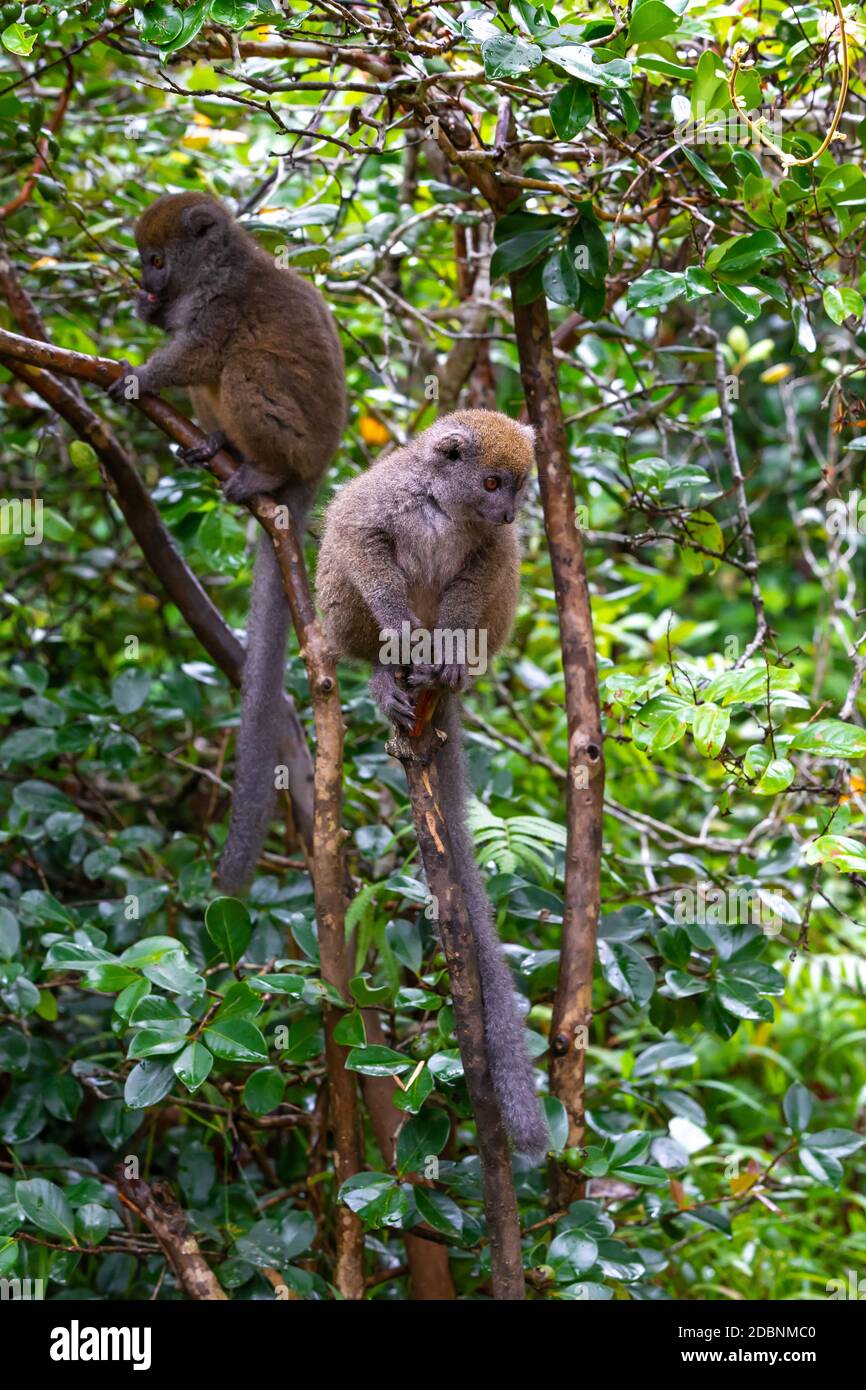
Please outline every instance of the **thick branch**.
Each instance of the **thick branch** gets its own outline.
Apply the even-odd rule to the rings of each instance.
[[[210,1268],[189,1228],[186,1214],[179,1204],[170,1186],[164,1182],[149,1184],[138,1178],[128,1178],[120,1164],[114,1174],[120,1201],[141,1219],[157,1239],[171,1269],[185,1293],[192,1299],[210,1301],[227,1301],[228,1297]]]
[[[517,277],[511,277],[512,307],[522,379],[530,419],[535,427],[539,480],[557,603],[565,685],[568,740],[565,889],[559,977],[551,1027],[551,1090],[565,1105],[569,1115],[569,1146],[582,1144],[585,1112],[585,1049],[592,1012],[592,983],[599,915],[604,773],[603,751],[592,616],[582,541],[576,522],[574,496],[551,329],[544,295],[527,305],[517,302]],[[499,216],[506,210],[511,195],[502,184],[515,180],[513,155],[500,162],[510,167],[494,169],[490,157],[468,161],[440,123],[437,142],[449,159],[460,166]],[[497,119],[498,149],[505,150],[514,125],[508,98],[502,98]],[[574,1186],[564,1172],[560,1176],[561,1186]]]
[[[540,487],[558,610],[565,686],[568,739],[565,888],[559,976],[551,1025],[551,1090],[565,1105],[569,1115],[569,1146],[580,1146],[584,1137],[586,1048],[592,1013],[592,984],[599,914],[604,772],[603,751],[591,606],[582,541],[576,522],[575,501],[549,319],[543,295],[530,304],[519,304],[513,279],[512,304],[522,378],[530,419],[535,428]]]

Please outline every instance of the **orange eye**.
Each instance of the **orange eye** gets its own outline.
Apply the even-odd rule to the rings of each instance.
[[[493,475],[492,475],[485,478],[483,484],[486,491],[491,492],[498,490],[501,485],[500,479]]]
[[[163,257],[155,254],[151,258],[152,266],[157,269],[163,268],[165,262]]]

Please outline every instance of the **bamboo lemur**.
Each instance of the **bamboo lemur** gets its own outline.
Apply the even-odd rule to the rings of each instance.
[[[485,631],[489,655],[499,649],[510,634],[518,601],[520,550],[514,522],[534,457],[532,429],[495,412],[468,410],[445,416],[409,445],[380,460],[341,490],[328,508],[317,568],[317,591],[326,633],[337,656],[372,663],[371,691],[386,717],[402,728],[413,727],[415,693],[424,686],[444,689],[435,717],[449,737],[438,756],[439,781],[451,846],[477,943],[490,1070],[505,1127],[516,1149],[539,1158],[549,1146],[549,1133],[538,1099],[509,968],[505,961],[465,820],[466,786],[459,691],[467,681],[466,665],[452,660],[411,665],[402,684],[393,666],[382,661],[384,633],[424,629],[455,632]]]
[[[134,228],[144,280],[136,311],[142,319],[166,330],[172,337],[143,366],[126,369],[108,392],[117,400],[174,386],[186,386],[199,422],[210,435],[206,447],[185,452],[186,461],[206,462],[221,445],[228,445],[241,464],[223,490],[229,501],[242,502],[263,491],[288,506],[301,537],[312,498],[342,436],[346,414],[343,353],[331,315],[319,291],[291,270],[279,270],[272,257],[256,245],[222,205],[204,193],[190,192],[159,197],[142,215]],[[289,613],[272,544],[264,533],[259,538],[249,613],[230,830],[218,869],[221,886],[228,892],[240,892],[252,877],[273,808]]]

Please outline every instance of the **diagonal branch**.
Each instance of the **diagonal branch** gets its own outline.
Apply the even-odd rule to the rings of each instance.
[[[114,1172],[118,1195],[123,1205],[139,1217],[155,1236],[178,1283],[190,1299],[207,1301],[227,1301],[228,1297],[205,1259],[189,1226],[187,1216],[168,1183],[160,1181],[149,1184],[141,1179],[127,1177],[121,1164]]]

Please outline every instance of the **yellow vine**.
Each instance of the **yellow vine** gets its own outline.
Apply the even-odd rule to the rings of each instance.
[[[764,145],[774,152],[786,167],[811,165],[824,153],[835,138],[844,139],[844,134],[837,136],[838,130],[848,91],[850,71],[850,61],[845,21],[840,0],[832,0],[838,23],[841,48],[841,63],[842,73],[840,91],[830,128],[819,148],[811,155],[800,159],[794,158],[781,148],[762,131],[759,124],[752,121],[745,109],[740,105],[735,90],[735,84],[742,60],[748,50],[748,46],[742,42],[735,45],[732,56],[733,66],[728,79],[729,94],[733,105],[738,114],[742,116],[750,130]]]

